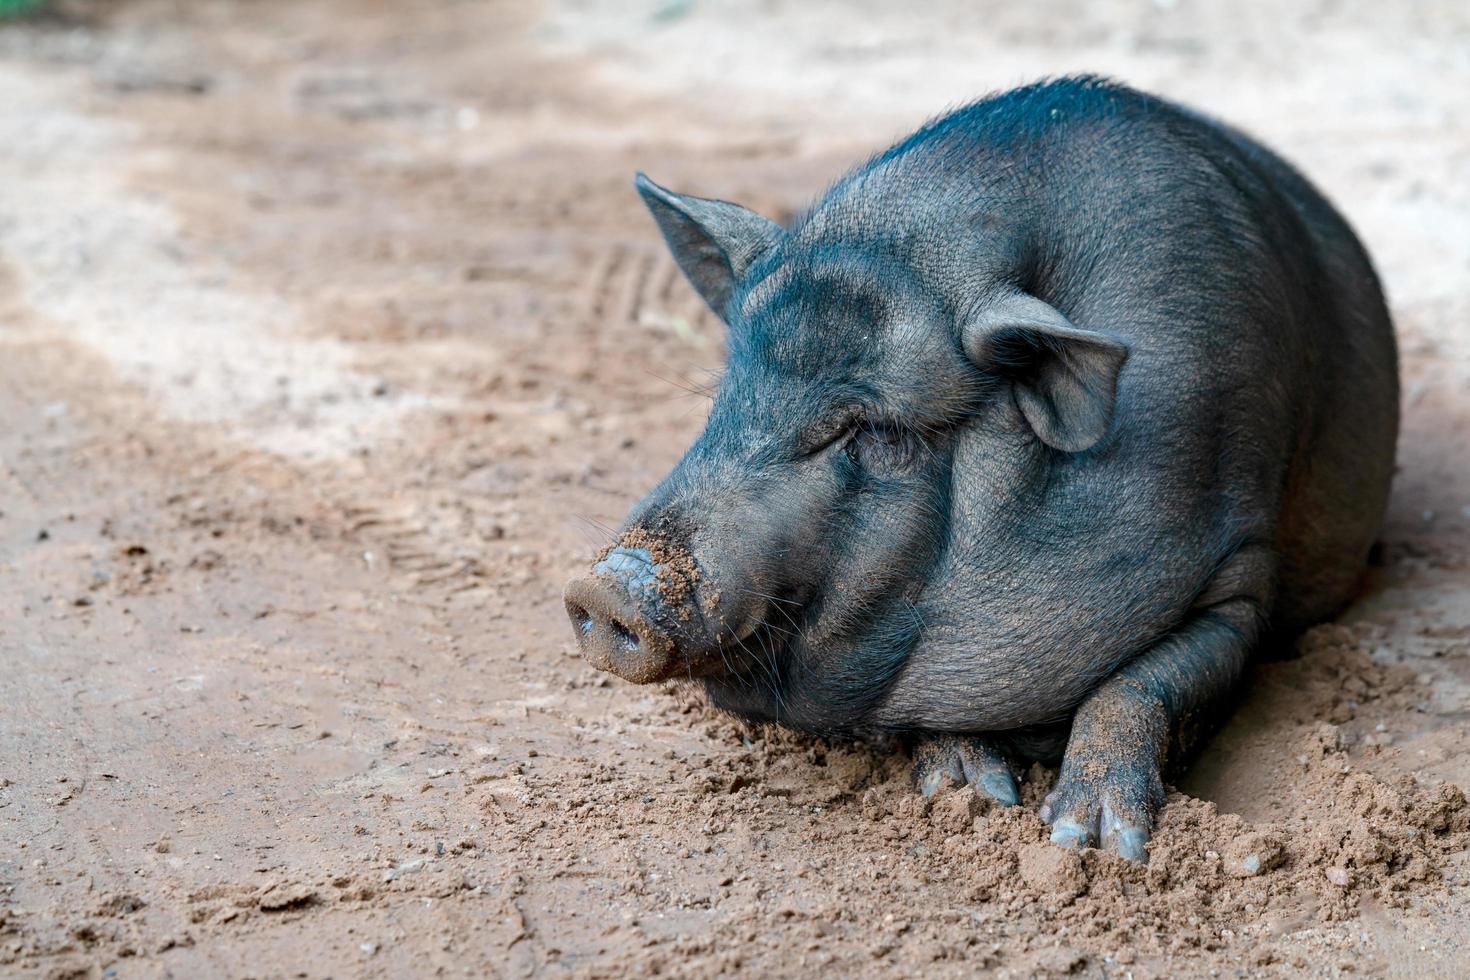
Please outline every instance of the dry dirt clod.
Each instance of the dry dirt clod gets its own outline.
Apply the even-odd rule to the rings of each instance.
[[[1225,848],[1222,858],[1226,873],[1235,878],[1250,878],[1267,872],[1280,865],[1285,853],[1283,842],[1278,836],[1271,833],[1253,832],[1232,840]]]
[[[930,822],[938,829],[948,834],[958,834],[971,829],[975,818],[987,809],[971,786],[966,785],[939,793],[935,796],[929,815]]]
[[[1087,877],[1081,857],[1075,850],[1062,848],[1047,842],[1030,844],[1022,848],[1019,857],[1020,876],[1027,886],[1056,904],[1065,904],[1080,895],[1087,886]]]
[[[272,883],[262,890],[257,901],[257,907],[263,912],[278,912],[302,909],[318,902],[318,892],[314,887],[306,884]]]

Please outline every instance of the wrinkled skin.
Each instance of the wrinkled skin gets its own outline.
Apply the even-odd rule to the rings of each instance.
[[[631,511],[620,545],[568,589],[568,608],[589,659],[636,682],[698,676],[717,705],[742,715],[821,733],[913,735],[918,788],[931,793],[947,774],[1009,804],[1017,799],[1012,767],[1032,759],[1061,760],[1060,778],[1041,811],[1062,846],[1099,845],[1141,861],[1167,773],[1218,723],[1252,653],[1340,610],[1350,599],[1385,507],[1397,429],[1397,369],[1391,326],[1371,264],[1344,221],[1292,168],[1239,133],[1143,94],[1086,77],[1041,84],[988,99],[941,119],[848,175],[787,229],[732,204],[674,194],[640,176],[638,186],[687,277],[729,326],[728,363],[705,430],[671,474]]]

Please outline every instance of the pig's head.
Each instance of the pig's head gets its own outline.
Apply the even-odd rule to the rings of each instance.
[[[683,272],[729,328],[727,365],[703,433],[669,475],[632,509],[618,542],[566,588],[566,605],[584,655],[591,663],[636,683],[702,677],[718,704],[744,714],[819,730],[853,730],[882,698],[924,630],[917,604],[944,563],[956,502],[955,447],[975,425],[1013,428],[1018,455],[1077,452],[1097,443],[1111,424],[1116,377],[1127,349],[1109,337],[1076,329],[1054,308],[1011,284],[985,283],[983,300],[963,308],[924,281],[899,245],[877,239],[831,245],[783,228],[737,205],[675,194],[640,176],[637,184]]]

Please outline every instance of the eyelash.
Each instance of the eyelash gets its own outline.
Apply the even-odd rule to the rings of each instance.
[[[852,430],[843,448],[850,461],[870,469],[885,469],[905,465],[913,454],[913,440],[910,434],[895,426],[882,424],[874,425],[860,421]]]
[[[839,451],[854,465],[863,469],[880,473],[906,467],[912,463],[917,451],[916,435],[903,427],[882,421],[873,422],[858,410],[854,409],[823,434],[813,439],[808,454],[821,453],[831,447]]]

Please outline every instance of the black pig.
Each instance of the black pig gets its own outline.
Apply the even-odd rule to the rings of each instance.
[[[937,120],[843,178],[787,229],[734,204],[674,194],[640,175],[636,183],[683,272],[729,327],[728,362],[704,432],[669,476],[632,510],[620,540],[565,596],[585,657],[634,682],[700,677],[715,705],[745,716],[821,733],[917,735],[916,779],[930,793],[945,773],[1014,804],[1013,763],[1061,756],[1060,778],[1042,809],[1057,844],[1100,846],[1141,861],[1168,763],[1178,764],[1221,717],[1252,653],[1337,613],[1351,598],[1386,504],[1398,424],[1396,350],[1384,298],[1368,257],[1343,219],[1297,171],[1246,136],[1188,110],[1104,80],[1086,77],[1040,83],[988,98]]]

